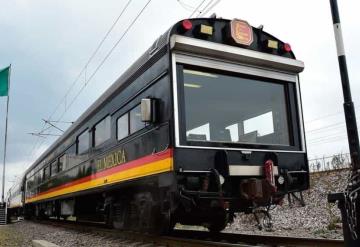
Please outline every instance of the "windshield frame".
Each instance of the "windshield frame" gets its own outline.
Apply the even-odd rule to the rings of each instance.
[[[175,147],[195,148],[216,149],[259,151],[270,151],[268,150],[283,152],[305,152],[305,140],[303,130],[303,126],[300,99],[299,84],[297,74],[286,73],[274,70],[231,63],[227,61],[224,61],[173,53],[173,70],[174,108],[175,130]],[[274,144],[252,143],[209,141],[201,141],[187,140],[186,135],[185,107],[184,84],[182,71],[185,66],[186,69],[203,70],[227,75],[236,76],[258,80],[263,80],[267,82],[274,82],[284,85],[285,90],[286,111],[288,120],[288,125],[289,145]]]

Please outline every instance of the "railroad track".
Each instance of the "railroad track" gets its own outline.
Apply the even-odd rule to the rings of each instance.
[[[88,225],[87,223],[78,224],[74,224],[74,222],[60,221],[38,221],[42,224],[46,223],[56,227],[70,228],[77,231],[91,233],[95,234],[100,237],[105,238],[119,239],[119,241],[129,241],[132,243],[136,243],[136,246],[146,246],[150,245],[155,246],[180,247],[201,247],[210,246],[231,247],[254,246],[304,246],[333,247],[344,246],[343,240],[338,240],[318,238],[308,238],[286,237],[279,236],[259,235],[242,234],[232,233],[222,233],[216,234],[205,231],[181,230],[175,230],[169,236],[155,236],[155,235],[109,229],[100,224],[92,224]]]
[[[318,238],[309,238],[287,237],[280,236],[258,235],[243,234],[233,233],[220,233],[215,235],[208,232],[202,231],[189,231],[183,230],[181,231],[177,230],[172,233],[176,236],[183,238],[196,239],[210,240],[216,242],[220,242],[225,240],[229,244],[246,244],[250,245],[281,246],[343,246],[344,244],[343,240],[338,240]],[[228,245],[233,246],[235,245]]]

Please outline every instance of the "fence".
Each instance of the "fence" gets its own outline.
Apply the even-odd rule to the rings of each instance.
[[[350,168],[351,162],[350,153],[345,153],[347,154],[338,154],[331,156],[313,159],[309,160],[309,166],[310,172],[317,172],[335,170],[347,168]]]

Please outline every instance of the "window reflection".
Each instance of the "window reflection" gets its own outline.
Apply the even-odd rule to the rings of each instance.
[[[81,154],[85,152],[89,149],[89,134],[88,130],[85,130],[83,133],[78,136],[77,145],[77,154]]]
[[[145,123],[141,121],[141,107],[142,106],[138,105],[130,111],[130,134],[131,134],[145,127]]]
[[[216,73],[212,73],[189,69],[183,69],[185,108],[186,136],[188,141],[234,142],[239,143],[273,144],[282,145],[290,145],[288,122],[285,93],[285,84],[270,81]]]
[[[97,124],[95,125],[94,134],[94,145],[97,146],[101,144],[107,140],[110,139],[111,131],[110,126],[111,128],[111,118],[112,117],[108,116],[105,118]]]
[[[126,113],[117,120],[117,139],[120,140],[128,136],[129,134],[129,120],[128,113]]]

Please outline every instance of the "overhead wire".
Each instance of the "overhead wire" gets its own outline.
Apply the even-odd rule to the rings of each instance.
[[[188,4],[187,5],[184,1],[180,0],[177,0],[177,1],[181,7],[182,6],[185,10],[190,11],[192,11],[196,8],[192,6]]]
[[[330,128],[330,129],[334,127],[336,127],[340,125],[345,125],[345,122],[339,122],[329,125],[324,126],[319,128],[307,130],[306,133],[316,132],[321,131],[325,129],[325,130]]]
[[[56,121],[56,122],[61,121],[63,117],[66,113],[68,110],[76,100],[81,93],[89,82],[90,82],[95,75],[105,62],[107,60],[118,45],[128,32],[138,19],[150,3],[153,0],[148,0],[147,2],[123,33],[116,43],[113,46],[107,54],[88,79],[83,85],[76,95],[72,100],[68,106],[61,115]],[[43,139],[40,143],[41,146],[45,141],[45,139]]]
[[[306,131],[306,134],[317,135],[323,135],[311,139],[307,139],[307,144],[309,144],[309,146],[315,146],[328,143],[341,141],[345,139],[347,139],[346,126],[346,122],[344,121],[342,122],[338,122],[320,127],[320,128],[311,129]],[[324,115],[320,117],[318,117],[306,122],[306,123],[313,122],[323,119],[341,114],[343,111],[340,112],[332,113]],[[338,131],[334,133],[337,129]],[[338,130],[342,129],[342,131]],[[338,135],[341,134],[343,135]],[[338,136],[333,136],[336,135]]]
[[[198,12],[198,11],[203,4],[206,0],[202,0],[200,3],[194,10],[188,18],[192,18],[195,13]]]
[[[132,0],[129,0],[126,4],[122,9],[120,13],[110,27],[100,42],[97,46],[93,53],[92,53],[80,72],[67,91],[48,118],[49,122],[53,116],[57,111],[62,104],[62,103],[66,101],[67,97],[76,84],[79,80],[84,72],[86,72],[88,66],[100,49],[103,44],[114,28],[120,19],[126,11]],[[28,156],[28,162],[32,159],[35,153],[35,150],[45,142],[45,140],[40,141],[40,137],[37,140],[31,149],[31,150]],[[46,121],[39,132],[40,133],[50,128],[46,128]],[[62,119],[62,117],[60,119],[56,121],[58,121]],[[82,92],[83,88],[83,86],[81,90]],[[64,115],[64,113],[63,112],[62,116]],[[83,84],[86,85],[87,83]],[[65,109],[66,111],[66,106]]]
[[[211,10],[222,1],[220,0],[218,0],[206,10],[205,9],[201,15],[201,17],[203,17]]]
[[[345,112],[343,111],[339,111],[337,112],[326,114],[322,116],[318,117],[305,121],[305,123],[308,123],[306,124],[313,122],[324,119],[330,117],[342,114],[343,113]],[[354,107],[356,108],[360,107],[360,105],[356,106]],[[356,110],[355,108],[355,111],[359,111],[360,109]]]
[[[68,107],[71,107],[81,93],[89,82],[91,81],[98,71],[109,57],[128,32],[138,19],[150,3],[153,0],[148,0],[147,2],[137,15],[126,29],[118,40],[109,51],[104,58],[97,67],[91,75],[87,81],[78,92],[74,98],[73,98]],[[66,108],[65,110],[62,114],[57,121],[60,121],[67,111]]]
[[[312,142],[317,141],[321,140],[320,141],[324,139],[330,138],[334,136],[344,136],[347,134],[343,132],[336,132],[325,136],[322,136],[314,138],[309,139],[306,141],[310,143]]]
[[[179,0],[176,1],[186,10],[189,11],[193,11],[191,15],[188,17],[190,18],[197,12],[199,13],[195,16],[196,18],[205,16],[208,12],[218,4],[221,0],[216,0],[216,2],[214,3],[215,0],[210,0],[201,10],[200,8],[206,0],[200,3],[197,8],[188,4],[183,1]]]
[[[307,143],[309,146],[318,146],[322,144],[333,143],[340,141],[343,141],[347,139],[347,136],[336,136],[338,137],[334,137],[327,139],[322,140],[317,142]]]
[[[132,0],[128,0],[126,4],[122,9],[120,13],[112,24],[91,55],[76,78],[68,89],[67,91],[48,118],[48,120],[51,120],[51,117],[56,113],[57,109],[61,106],[63,102],[65,102],[67,97],[71,91],[77,83],[81,77],[83,73],[87,70],[87,68],[93,59],[100,49],[103,44],[115,27],[120,19],[126,11]]]
[[[202,14],[202,13],[206,11],[207,9],[211,4],[214,0],[210,0],[204,7],[201,11],[200,9],[199,12],[196,16],[196,18],[200,17]]]

